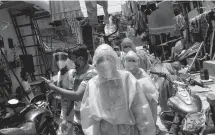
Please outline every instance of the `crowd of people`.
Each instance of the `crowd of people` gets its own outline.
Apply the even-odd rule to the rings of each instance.
[[[50,88],[61,96],[61,114],[60,119],[61,119],[58,131],[58,135],[69,135],[73,134],[80,135],[123,135],[121,134],[130,135],[154,135],[159,134],[160,130],[156,124],[157,118],[157,109],[159,94],[159,89],[154,82],[149,74],[149,71],[156,59],[151,55],[142,47],[138,49],[129,38],[125,38],[121,45],[122,51],[117,51],[109,45],[105,44],[99,45],[95,51],[91,64],[89,64],[89,54],[85,45],[80,45],[75,48],[66,50],[62,49],[57,50],[53,55],[59,70],[59,71],[54,79],[47,79],[43,78]]]

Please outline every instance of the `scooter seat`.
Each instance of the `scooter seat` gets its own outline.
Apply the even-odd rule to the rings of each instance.
[[[12,128],[2,129],[0,130],[0,134],[7,135],[35,135],[37,134],[35,126],[33,122],[26,122],[28,123],[24,123],[20,128]]]

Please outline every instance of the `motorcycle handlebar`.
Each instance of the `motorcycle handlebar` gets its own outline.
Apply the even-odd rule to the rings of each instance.
[[[19,114],[22,114],[28,110],[31,106],[31,104],[27,105]]]

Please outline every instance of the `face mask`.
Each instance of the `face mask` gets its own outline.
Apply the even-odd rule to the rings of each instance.
[[[65,60],[66,61],[61,60],[57,62],[57,66],[58,66],[60,70],[67,66],[67,61]]]
[[[96,68],[98,72],[101,77],[109,79],[112,78],[112,73],[113,69],[112,64],[110,61],[106,60],[107,61],[104,61],[97,65]]]

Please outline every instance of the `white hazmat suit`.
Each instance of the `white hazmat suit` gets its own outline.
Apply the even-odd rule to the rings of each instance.
[[[141,88],[136,78],[132,74],[127,71],[117,70],[116,61],[117,55],[114,51],[109,45],[103,44],[96,49],[95,54],[93,59],[93,63],[97,70],[99,74],[91,79],[88,83],[82,102],[81,107],[81,122],[83,130],[86,135],[144,135],[155,135],[155,129],[154,122],[149,105],[147,100],[141,91]]]
[[[157,118],[157,110],[158,96],[158,92],[156,87],[150,77],[143,69],[139,68],[139,58],[136,53],[132,52],[134,51],[130,51],[126,54],[125,59],[125,67],[127,71],[131,72],[138,81],[142,89],[142,90],[146,97],[150,105],[151,111],[152,111],[152,115],[155,121],[155,125],[156,124]]]

